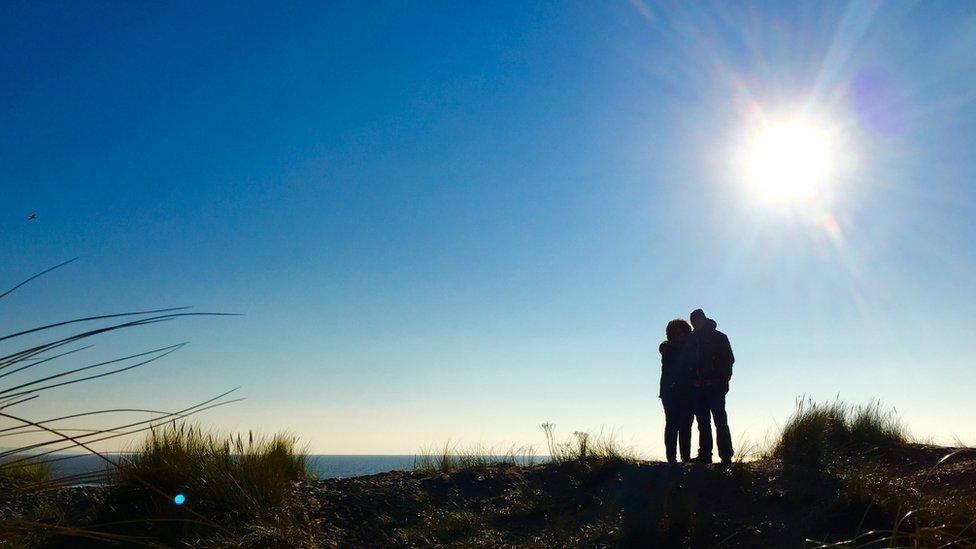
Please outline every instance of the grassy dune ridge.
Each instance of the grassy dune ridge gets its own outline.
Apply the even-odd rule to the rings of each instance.
[[[534,503],[523,503],[545,518],[534,525],[535,533],[514,534],[520,543],[540,546],[551,543],[579,546],[637,546],[650,540],[659,546],[771,546],[914,547],[976,546],[976,449],[947,448],[915,443],[893,410],[884,409],[878,401],[856,406],[839,401],[820,403],[804,397],[775,440],[728,468],[717,466],[674,467],[640,461],[632,452],[618,448],[612,439],[593,439],[577,431],[569,441],[556,443],[552,424],[543,424],[552,460],[539,475]],[[491,545],[483,536],[495,525],[497,536],[491,543],[513,543],[512,531],[504,526],[514,509],[487,505],[489,516],[463,508],[451,519],[450,512],[436,513],[405,531],[411,538]],[[505,461],[472,468],[493,475],[510,465]],[[451,462],[451,456],[432,456],[428,461]],[[567,480],[573,488],[553,489]]]
[[[608,436],[592,437],[578,431],[562,442],[550,423],[543,426],[550,457],[537,464],[531,447],[514,447],[503,453],[451,444],[418,454],[414,470],[345,479],[317,480],[308,475],[304,453],[291,436],[220,435],[181,422],[148,431],[145,440],[110,473],[108,485],[79,505],[56,498],[30,498],[18,518],[52,526],[46,537],[35,535],[29,542],[41,546],[74,538],[71,529],[168,545],[336,547],[349,546],[638,546],[649,541],[664,547],[732,546],[838,546],[927,547],[976,545],[976,452],[968,448],[948,449],[914,443],[894,415],[875,403],[862,406],[802,400],[777,439],[755,459],[722,466],[675,466],[640,460]],[[185,505],[175,506],[171,498],[178,492],[189,496]],[[30,473],[17,480],[7,477],[2,482],[38,482]]]

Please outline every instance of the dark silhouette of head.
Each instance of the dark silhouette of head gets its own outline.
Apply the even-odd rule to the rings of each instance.
[[[666,338],[669,343],[677,344],[681,344],[692,329],[690,325],[683,319],[674,319],[667,324],[666,331]]]
[[[699,308],[691,312],[689,319],[694,329],[697,330],[701,329],[705,327],[708,320],[703,310]]]

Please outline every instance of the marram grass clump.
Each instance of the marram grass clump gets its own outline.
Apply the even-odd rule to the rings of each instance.
[[[589,432],[577,431],[573,433],[573,438],[566,442],[561,443],[556,440],[555,425],[549,422],[541,424],[546,440],[551,462],[562,463],[575,461],[580,462],[593,462],[603,464],[611,464],[623,462],[633,463],[639,460],[632,448],[624,447],[619,443],[613,433],[601,433],[594,438]]]
[[[441,447],[426,447],[421,449],[419,453],[414,456],[413,469],[420,472],[431,473],[450,474],[458,471],[484,469],[490,467],[508,467],[531,466],[535,464],[536,458],[533,447],[529,445],[518,446],[514,445],[503,452],[497,452],[495,448],[478,445],[467,447],[449,441]]]
[[[18,491],[49,483],[52,478],[50,465],[46,462],[34,461],[26,461],[20,462],[8,464],[0,462],[0,487],[2,487],[0,498],[15,495]]]
[[[164,541],[183,541],[208,537],[228,543],[259,546],[269,544],[303,545],[311,530],[305,526],[309,510],[295,500],[295,483],[308,478],[306,454],[296,449],[296,439],[280,434],[269,437],[216,435],[187,424],[169,424],[163,428],[152,430],[140,447],[123,457],[110,476],[116,511],[125,519],[146,520],[143,525]]]
[[[839,460],[869,457],[879,452],[909,442],[908,432],[893,411],[884,411],[876,401],[865,405],[852,406],[841,402],[817,403],[807,399],[800,399],[797,404],[797,410],[788,421],[772,450],[772,455],[781,460],[784,468],[822,471],[835,466]]]
[[[811,475],[822,481],[806,485],[836,485],[845,499],[865,506],[863,522],[870,513],[891,519],[890,527],[866,528],[847,540],[819,545],[823,547],[976,547],[976,493],[972,490],[971,469],[954,465],[953,458],[972,455],[972,448],[943,448],[946,453],[939,457],[938,446],[914,443],[893,410],[884,410],[877,401],[855,407],[841,402],[817,403],[803,398],[772,449],[771,456],[780,460],[784,472],[793,474],[795,479],[809,480]]]

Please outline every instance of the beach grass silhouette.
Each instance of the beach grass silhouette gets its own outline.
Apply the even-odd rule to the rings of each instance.
[[[104,541],[134,541],[131,537],[110,533],[95,525],[80,526],[69,521],[46,496],[60,489],[78,484],[104,480],[104,471],[94,471],[54,478],[50,471],[52,464],[81,455],[64,453],[80,450],[99,457],[109,468],[117,466],[116,461],[94,449],[94,444],[154,430],[167,423],[242,400],[227,398],[235,389],[194,405],[171,411],[116,407],[82,411],[54,418],[32,419],[17,414],[17,407],[41,397],[51,390],[65,388],[78,392],[71,401],[84,401],[84,385],[149,365],[183,347],[186,343],[178,343],[120,357],[77,366],[70,361],[92,346],[88,341],[120,331],[186,317],[228,316],[224,313],[189,312],[187,307],[169,308],[75,317],[2,335],[0,342],[17,349],[0,357],[0,440],[34,434],[43,435],[40,441],[5,446],[0,452],[0,497],[0,538],[15,544],[30,545],[58,536]],[[28,284],[74,262],[74,258],[31,275],[0,294],[0,299],[6,298]],[[92,420],[119,416],[131,418],[111,425],[88,428],[65,427],[63,422],[80,418]],[[132,474],[131,479],[156,498],[172,497],[156,486],[153,477]],[[187,505],[188,520],[220,527]]]
[[[207,539],[211,542],[232,545],[271,546],[285,544],[314,544],[315,533],[309,522],[311,508],[306,502],[298,503],[294,484],[308,478],[306,455],[293,436],[281,434],[266,437],[249,432],[246,436],[221,435],[191,424],[174,422],[151,430],[143,442],[124,455],[108,474],[108,508],[116,511],[115,516],[107,512],[102,520],[120,523],[119,532],[135,536],[153,530],[161,542],[173,544],[195,539]],[[184,502],[178,506],[145,490],[140,479],[151,479],[154,485],[172,497],[183,496]],[[184,505],[192,505],[196,512],[222,525],[224,532],[215,531],[210,525],[196,521],[185,510]],[[165,527],[157,526],[161,521],[167,521]]]

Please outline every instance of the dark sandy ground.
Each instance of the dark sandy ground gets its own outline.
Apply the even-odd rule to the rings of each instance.
[[[723,466],[672,466],[658,462],[591,460],[531,466],[492,466],[444,474],[425,472],[393,472],[353,478],[308,481],[296,485],[300,504],[311,514],[318,545],[325,547],[805,547],[851,539],[870,530],[888,531],[907,508],[905,501],[935,495],[952,504],[970,505],[976,501],[976,450],[909,444],[882,457],[866,458],[866,465],[845,477],[789,473],[773,459]],[[65,521],[96,524],[107,491],[106,487],[74,487],[55,490],[20,501],[9,502],[0,512],[0,518],[18,516],[42,503],[61,510]],[[901,526],[907,531],[924,525],[925,517],[916,514]],[[963,535],[955,546],[976,546]],[[849,546],[870,541],[870,535]]]

